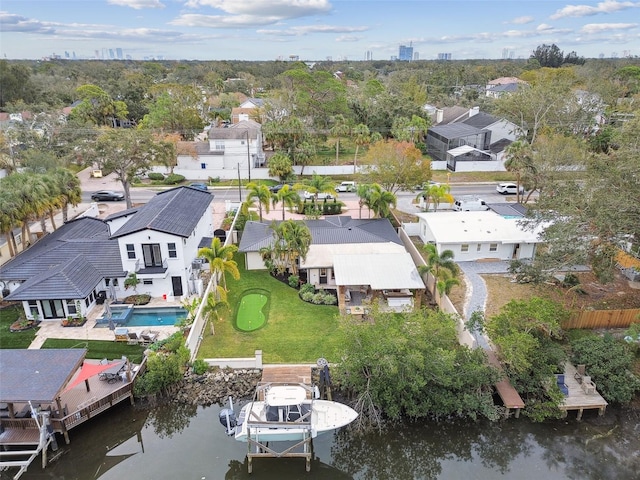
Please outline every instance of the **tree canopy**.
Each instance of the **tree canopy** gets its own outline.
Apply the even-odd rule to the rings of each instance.
[[[429,159],[424,158],[421,152],[411,142],[400,142],[392,140],[374,142],[362,160],[366,183],[378,183],[383,189],[395,194],[398,190],[413,190],[416,184],[422,183],[431,179],[431,163]]]

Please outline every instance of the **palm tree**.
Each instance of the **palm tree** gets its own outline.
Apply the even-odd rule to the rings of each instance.
[[[359,198],[359,216],[360,220],[363,216],[361,215],[363,206],[369,206],[369,196],[371,189],[371,185],[367,184],[359,184],[357,188],[357,195]]]
[[[431,201],[434,205],[434,211],[436,211],[440,203],[444,201],[448,203],[453,203],[454,200],[452,195],[450,193],[450,185],[446,184],[432,184],[434,185],[429,185],[425,191],[420,193],[417,197],[418,199],[422,197],[426,199],[426,209],[428,212]]]
[[[334,186],[334,182],[328,177],[324,177],[314,173],[311,179],[306,182],[305,187],[309,192],[314,194],[316,202],[317,200],[318,193],[335,193]]]
[[[457,278],[444,276],[442,279],[437,280],[436,287],[441,298],[444,295],[448,295],[451,291],[453,287],[460,284],[459,280]]]
[[[219,238],[216,237],[212,240],[211,247],[203,247],[198,250],[198,256],[203,257],[208,261],[214,282],[217,287],[217,278],[221,276],[225,292],[227,291],[226,280],[226,272],[230,273],[235,280],[240,279],[240,273],[237,264],[233,258],[239,247],[232,245],[223,245]]]
[[[282,203],[282,220],[285,221],[285,207],[293,208],[300,200],[298,193],[294,190],[288,185],[284,185],[272,198],[272,202],[274,209],[278,203]]]
[[[391,212],[391,206],[396,206],[397,202],[396,196],[392,193],[383,189],[379,184],[371,184],[368,196],[368,204],[370,209],[380,218],[387,218]]]
[[[262,184],[259,185],[253,182],[246,184],[246,188],[248,189],[247,197],[247,201],[250,202],[255,198],[258,202],[259,214],[260,222],[264,221],[263,220],[263,206],[267,214],[270,210],[270,205],[271,193],[266,185]]]
[[[298,269],[297,262],[299,258],[305,259],[312,241],[310,230],[303,222],[291,220],[287,220],[277,224],[273,221],[271,228],[274,234],[273,248],[260,250],[263,257],[269,261],[276,270],[282,273],[288,268],[292,275],[297,275]]]
[[[335,162],[338,166],[339,160],[340,138],[349,134],[350,128],[344,116],[339,114],[334,117],[334,124],[330,130],[330,134],[336,137],[336,158]]]
[[[453,251],[449,250],[445,250],[441,253],[438,253],[437,248],[434,244],[426,244],[422,247],[426,254],[426,268],[423,268],[420,273],[424,273],[425,270],[433,274],[436,280],[446,278],[446,277],[455,278],[458,273],[458,268],[455,262],[453,261],[454,255]]]
[[[215,286],[216,290],[209,293],[202,308],[202,314],[203,316],[211,326],[212,335],[216,334],[215,333],[213,317],[218,320],[220,319],[219,314],[222,309],[230,307],[227,299],[227,294],[223,287]]]
[[[68,209],[69,205],[76,206],[82,201],[81,195],[82,191],[80,185],[80,181],[77,176],[67,169],[59,168],[54,173],[54,178],[61,193],[61,202],[63,219],[63,223],[68,222]]]
[[[372,140],[371,134],[369,129],[367,125],[363,124],[358,124],[360,125],[355,126],[352,132],[356,146],[354,158],[354,173],[356,173],[358,151],[360,146],[364,146],[369,144]]]
[[[531,146],[523,140],[518,140],[509,145],[505,151],[507,159],[504,164],[506,170],[510,172],[515,172],[516,174],[517,189],[516,194],[516,200],[519,204],[521,200],[520,193],[520,188],[522,175],[534,170],[533,159],[533,152]]]

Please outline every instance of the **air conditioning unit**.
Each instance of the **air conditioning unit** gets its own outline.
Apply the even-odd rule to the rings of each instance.
[[[193,260],[192,263],[192,270],[200,270],[202,267],[202,263],[203,263],[202,259],[196,258],[198,259]]]

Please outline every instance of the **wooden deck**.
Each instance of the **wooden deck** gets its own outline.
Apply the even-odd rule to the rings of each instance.
[[[575,366],[568,362],[565,365],[565,383],[568,389],[569,393],[565,398],[563,403],[559,408],[566,413],[569,411],[577,411],[577,419],[580,420],[585,409],[599,409],[599,415],[603,415],[608,404],[604,398],[594,389],[593,393],[586,393],[581,383],[577,380],[575,376],[577,372]]]
[[[294,383],[292,384],[302,383],[307,385],[311,384],[311,365],[264,365],[261,383],[268,383],[272,382],[277,383]]]
[[[504,405],[509,410],[515,410],[515,417],[518,418],[521,409],[525,406],[524,402],[516,390],[505,376],[505,377],[496,383],[495,386],[496,390]],[[502,372],[503,371],[502,366],[492,350],[486,350],[487,356],[490,364],[497,368]]]

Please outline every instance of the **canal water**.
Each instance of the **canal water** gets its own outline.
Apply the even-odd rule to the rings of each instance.
[[[303,459],[254,459],[253,473],[248,475],[245,457],[247,446],[226,436],[218,420],[220,407],[199,407],[169,406],[145,410],[127,405],[120,405],[70,432],[71,444],[67,446],[61,442],[58,459],[43,470],[38,459],[21,478],[25,480],[46,479],[74,480],[171,479],[215,480],[267,480],[298,479],[331,480],[496,479],[599,479],[640,480],[640,413],[609,408],[604,417],[598,417],[595,411],[585,413],[583,421],[577,422],[574,417],[535,425],[522,418],[493,423],[485,422],[416,422],[390,425],[384,432],[360,435],[345,429],[336,434],[326,434],[314,439],[314,457],[310,473],[306,473]],[[0,478],[10,478],[5,471]]]

